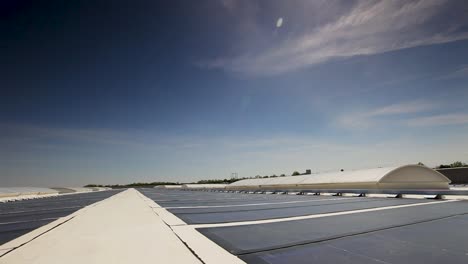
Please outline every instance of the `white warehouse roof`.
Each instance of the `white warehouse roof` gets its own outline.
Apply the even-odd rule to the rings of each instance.
[[[31,187],[0,187],[0,197],[6,197],[24,195],[30,195],[49,194],[54,194],[59,192],[57,191],[49,188]]]
[[[154,186],[154,188],[163,189],[178,189],[182,188],[182,185],[156,185],[158,186]]]
[[[334,172],[306,175],[270,178],[258,179],[247,179],[232,183],[227,187],[230,189],[255,188],[302,188],[306,187],[311,188],[346,188],[350,189],[365,188],[379,188],[386,189],[391,188],[406,189],[433,188],[437,189],[448,188],[450,180],[436,171],[424,166],[414,165],[408,165],[399,167],[379,168],[362,170],[338,172]]]
[[[225,184],[184,184],[183,183],[182,188],[195,189],[223,189],[227,186],[229,185]]]

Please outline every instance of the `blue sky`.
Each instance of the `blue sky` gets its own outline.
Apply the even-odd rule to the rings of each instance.
[[[308,169],[315,171],[364,168],[422,162],[431,166],[458,160],[468,162],[468,5],[462,1],[264,1],[211,0],[189,4],[185,1],[133,1],[75,1],[3,1],[0,5],[1,58],[0,137],[0,174],[2,186],[75,186],[90,183],[125,183],[137,181],[191,181],[210,178],[225,178],[235,171],[241,176],[270,175]]]

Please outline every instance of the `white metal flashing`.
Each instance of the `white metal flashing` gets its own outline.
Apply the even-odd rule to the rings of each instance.
[[[50,223],[40,227],[26,234],[4,244],[0,246],[0,257],[12,250],[31,241],[36,238],[62,224],[70,220],[77,215],[85,213],[85,211],[92,207],[96,206],[98,204],[103,202],[108,199],[113,198],[110,197],[103,200],[87,206],[83,207],[82,209],[78,210],[71,214],[64,217],[59,218],[56,220]]]
[[[221,263],[226,264],[244,264],[246,263],[237,257],[238,256],[233,255],[215,243],[200,233],[194,228],[188,225],[176,216],[160,206],[152,200],[140,193],[140,197],[146,202],[149,207],[153,208],[154,212],[158,214],[161,218],[186,245],[206,264],[217,264]]]
[[[251,221],[231,222],[227,223],[207,224],[200,224],[190,225],[191,227],[196,228],[201,228],[224,227],[235,226],[250,225],[263,224],[281,222],[302,220],[332,216],[347,215],[352,214],[369,212],[386,210],[410,207],[429,205],[437,204],[442,203],[454,202],[457,200],[445,200],[443,201],[438,201],[421,203],[411,204],[392,206],[381,207],[377,208],[363,209],[350,211],[346,211],[331,213],[320,214],[301,216],[281,218],[261,220]]]
[[[0,259],[0,264],[33,263],[37,264],[64,263],[76,264],[87,263],[172,263],[202,263],[177,237],[169,227],[139,198],[137,190],[129,189],[113,196],[77,214],[66,222],[9,253],[4,255]]]
[[[328,201],[335,200],[358,199],[356,198],[334,198],[332,199],[320,199],[314,200],[294,201],[279,202],[263,203],[256,203],[246,204],[226,205],[221,205],[201,206],[190,206],[170,207],[166,207],[166,209],[184,209],[205,208],[213,208],[234,207],[242,207],[249,206],[270,205],[284,204],[305,203],[315,202]]]

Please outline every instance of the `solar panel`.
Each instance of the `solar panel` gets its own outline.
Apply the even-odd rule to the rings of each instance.
[[[86,206],[107,198],[121,191],[119,190],[108,191],[67,195],[50,197],[38,199],[16,201],[0,204],[0,245],[29,232],[35,229],[51,222],[61,217],[66,216]]]
[[[404,199],[357,197],[345,197],[294,195],[250,194],[213,192],[179,191],[158,193],[142,189],[141,192],[149,197],[185,222],[188,228],[192,227],[225,249],[248,263],[267,263],[271,264],[288,263],[451,263],[466,263],[468,259],[468,250],[465,245],[468,244],[468,201],[450,201],[426,199]],[[296,217],[304,217],[308,219],[292,219]]]

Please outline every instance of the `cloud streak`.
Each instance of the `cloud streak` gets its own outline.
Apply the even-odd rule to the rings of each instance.
[[[415,101],[411,102],[407,102],[396,104],[391,105],[375,109],[366,115],[370,117],[374,117],[388,115],[404,114],[421,112],[434,109],[437,105],[437,103],[425,101]]]
[[[350,129],[365,129],[369,128],[379,122],[379,120],[386,117],[403,116],[411,114],[427,112],[435,109],[439,107],[439,104],[434,102],[420,100],[418,101],[404,102],[381,107],[373,109],[363,112],[357,112],[340,116],[337,120],[337,123],[342,127]]]
[[[408,124],[412,126],[434,126],[457,125],[463,125],[468,124],[468,114],[464,113],[452,113],[450,114],[434,115],[432,116],[422,117],[409,120]]]
[[[206,68],[222,68],[229,72],[251,75],[274,75],[341,58],[347,58],[362,55],[370,55],[419,46],[445,43],[468,38],[468,32],[463,31],[464,24],[463,20],[456,16],[446,18],[441,25],[439,17],[448,15],[446,5],[452,4],[446,0],[390,1],[373,1],[363,0],[358,2],[347,12],[333,20],[320,25],[316,25],[302,33],[271,44],[268,49],[254,50],[244,50],[240,55],[228,58],[222,56],[203,64]],[[305,29],[311,25],[304,25]],[[451,10],[452,13],[458,10]]]
[[[435,79],[438,80],[447,80],[461,78],[467,78],[468,76],[468,65],[464,65],[452,72],[437,78]]]
[[[390,124],[394,126],[419,127],[430,127],[456,125],[464,125],[468,124],[468,114],[463,112],[445,113],[432,113],[435,111],[440,110],[443,104],[436,102],[419,100],[399,103],[359,112],[349,113],[339,116],[335,121],[339,126],[348,129],[366,129],[373,128],[379,125],[386,125]]]
[[[248,137],[244,136],[208,136],[196,139],[189,137],[179,138],[152,136],[136,139],[137,135],[132,134],[136,145],[128,143],[122,144],[113,142],[126,137],[127,131],[111,131],[96,129],[88,129],[83,133],[66,129],[42,127],[11,127],[10,130],[23,131],[21,137],[34,138],[24,144],[40,142],[58,136],[64,140],[67,149],[58,148],[47,151],[33,151],[29,149],[17,153],[1,148],[0,153],[0,164],[3,169],[2,179],[7,178],[1,183],[7,186],[29,183],[40,186],[53,185],[78,185],[92,182],[103,183],[124,183],[142,181],[168,180],[173,181],[193,181],[202,179],[227,177],[233,172],[238,172],[240,176],[268,175],[284,173],[290,173],[295,170],[311,169],[317,171],[363,168],[411,163],[421,161],[427,164],[455,160],[466,151],[467,141],[465,133],[453,135],[442,142],[433,140],[435,144],[427,145],[428,139],[419,137],[399,138],[392,134],[390,139],[361,142],[331,138],[319,138],[309,135],[265,135]],[[394,105],[380,108],[371,111],[375,116],[382,117],[404,113],[422,111],[424,103],[414,103],[417,107],[406,103],[399,106]],[[77,151],[78,147],[89,142],[101,151],[95,153]],[[140,145],[154,146],[155,142],[175,144],[171,147],[163,150],[141,147]]]

